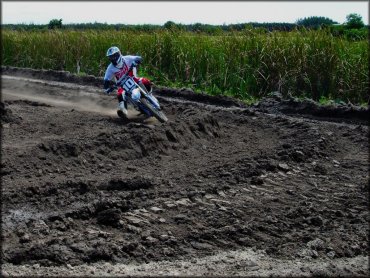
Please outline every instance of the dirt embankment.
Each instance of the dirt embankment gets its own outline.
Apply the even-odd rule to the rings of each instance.
[[[169,120],[165,125],[153,119],[144,119],[134,111],[130,111],[130,122],[124,122],[115,115],[116,99],[103,95],[96,86],[72,83],[76,77],[65,80],[56,73],[33,72],[3,68],[1,113],[2,139],[1,175],[2,181],[2,243],[5,274],[73,275],[118,275],[124,273],[131,275],[175,275],[283,275],[368,275],[368,167],[368,125],[363,116],[334,112],[322,115],[298,112],[302,104],[286,100],[268,99],[250,108],[229,98],[215,98],[182,90],[159,88],[155,91]]]

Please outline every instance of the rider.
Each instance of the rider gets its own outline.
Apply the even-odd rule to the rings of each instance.
[[[133,62],[134,63],[139,64],[143,61],[141,56],[130,56],[132,55],[123,56],[120,51],[118,47],[114,46],[108,49],[106,55],[111,62],[107,68],[104,78],[104,89],[106,94],[110,94],[114,89],[112,86],[111,78],[115,77],[117,81],[120,78],[125,74],[126,74]],[[127,118],[127,103],[124,90],[120,87],[117,91],[118,105],[117,112],[118,116],[123,118]],[[149,79],[143,78],[138,78],[132,71],[128,74],[140,85],[143,84],[149,93],[152,89],[152,85]]]

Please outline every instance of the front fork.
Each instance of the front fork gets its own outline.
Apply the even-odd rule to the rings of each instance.
[[[144,98],[148,99],[154,106],[156,108],[159,110],[160,110],[160,107],[159,103],[155,97],[147,92],[146,87],[145,89],[141,86],[145,86],[142,83],[138,84],[135,80],[134,82],[141,93],[141,97]],[[154,97],[154,101],[153,99]]]

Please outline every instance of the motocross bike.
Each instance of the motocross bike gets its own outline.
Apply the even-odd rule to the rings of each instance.
[[[162,123],[167,122],[168,119],[161,109],[158,100],[154,97],[152,93],[147,91],[147,90],[143,84],[139,84],[128,74],[135,69],[134,74],[135,75],[137,64],[133,63],[127,72],[118,80],[116,82],[114,86],[115,89],[123,89],[125,92],[126,101],[132,104],[133,107],[140,112],[150,117],[154,116],[156,118]]]

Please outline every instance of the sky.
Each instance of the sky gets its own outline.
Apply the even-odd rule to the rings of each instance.
[[[327,17],[341,24],[345,22],[347,14],[354,13],[361,15],[365,24],[369,24],[369,1],[135,1],[27,1],[1,1],[1,24],[15,24],[19,23],[32,24],[47,24],[52,19],[62,19],[62,24],[77,23],[91,23],[95,22],[113,24],[117,23],[126,24],[151,24],[162,25],[168,21],[184,24],[190,24],[199,23],[216,25],[255,22],[263,23],[272,22],[280,22],[293,23],[302,18],[313,16]]]

